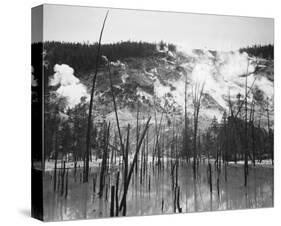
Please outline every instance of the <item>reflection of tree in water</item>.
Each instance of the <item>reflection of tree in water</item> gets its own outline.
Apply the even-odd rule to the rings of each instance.
[[[228,167],[228,181],[220,180],[220,195],[216,190],[210,193],[210,187],[207,173],[208,169],[208,164],[200,163],[198,170],[198,176],[196,180],[193,179],[192,164],[179,163],[178,182],[180,189],[179,204],[183,212],[203,211],[214,210],[225,210],[249,208],[270,207],[273,199],[272,192],[273,183],[272,172],[273,168],[255,167],[249,169],[248,187],[243,187],[243,167],[232,165]],[[44,184],[46,189],[45,210],[47,220],[58,220],[92,218],[109,217],[111,204],[111,191],[107,189],[107,196],[98,197],[97,192],[93,192],[93,183],[83,183],[73,177],[69,176],[69,185],[67,198],[57,193],[53,193],[52,186],[52,173],[46,172]],[[145,177],[141,185],[134,175],[132,182],[133,182],[128,191],[127,200],[127,216],[156,214],[174,212],[174,203],[173,190],[170,189],[172,182],[169,166],[164,170],[160,172],[149,164],[148,169],[151,176],[150,189],[149,186],[149,177]],[[122,169],[121,165],[108,175],[108,179],[106,180],[105,193],[106,195],[106,188],[115,183],[114,179],[116,175],[116,170]],[[92,179],[99,174],[99,168],[94,168],[89,176]],[[216,184],[216,179],[218,172],[212,166],[213,184]],[[73,175],[74,169],[70,169],[68,174]],[[119,183],[123,185],[123,180],[121,177]],[[82,170],[78,169],[77,177]],[[120,195],[123,190],[119,190]],[[164,205],[161,201],[164,200]],[[176,211],[178,212],[177,206]]]

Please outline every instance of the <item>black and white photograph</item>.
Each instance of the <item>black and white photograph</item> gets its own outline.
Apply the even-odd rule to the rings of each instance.
[[[32,9],[31,77],[32,131],[32,216],[45,221],[55,221],[200,212],[274,207],[274,18],[217,15],[175,12],[45,4]]]

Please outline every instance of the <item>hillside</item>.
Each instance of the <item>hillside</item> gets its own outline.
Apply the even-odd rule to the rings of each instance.
[[[187,84],[186,89],[186,107],[188,117],[192,118],[193,111],[192,94],[196,85],[204,85],[204,92],[200,116],[200,126],[204,128],[209,125],[214,116],[220,120],[224,111],[229,112],[229,99],[235,108],[237,101],[237,95],[240,94],[242,99],[244,98],[245,88],[245,76],[247,72],[248,56],[246,53],[233,52],[221,52],[202,50],[191,50],[171,51],[165,46],[161,48],[157,47],[152,55],[144,57],[125,57],[120,60],[111,61],[110,66],[110,70],[112,75],[115,95],[117,99],[119,111],[126,112],[127,117],[135,121],[137,106],[144,113],[150,112],[152,115],[155,110],[160,116],[163,111],[168,121],[174,116],[180,121],[184,115],[185,97],[185,80]],[[266,116],[263,112],[265,105],[265,101],[268,99],[271,111],[273,113],[273,61],[264,59],[251,57],[249,61],[248,74],[247,80],[249,89],[253,91],[249,93],[249,103],[254,97],[256,104],[256,109],[257,115],[261,112],[261,120],[263,125],[266,126]],[[58,92],[66,96],[71,100],[71,96],[77,99],[71,105],[73,106],[80,101],[81,96],[88,96],[92,78],[93,70],[75,71],[71,71],[71,65],[65,67],[57,65],[56,71],[67,79],[72,75],[76,77],[79,84],[76,88],[78,92],[74,92],[72,83],[78,83],[75,81],[70,81],[70,86],[64,85],[58,88]],[[95,94],[96,110],[99,116],[111,118],[113,109],[108,76],[108,70],[103,61],[98,74]],[[53,54],[47,52],[47,56],[52,57],[48,54]],[[59,62],[64,63],[61,59]],[[86,88],[86,90],[80,90]]]

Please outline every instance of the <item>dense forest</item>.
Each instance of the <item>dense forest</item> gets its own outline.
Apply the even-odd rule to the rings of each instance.
[[[93,70],[98,48],[98,43],[91,44],[87,43],[73,43],[57,42],[51,41],[53,42],[44,42],[44,49],[46,52],[45,60],[49,63],[51,67],[56,64],[60,64],[62,63],[70,65],[77,71],[88,71]],[[102,45],[100,54],[106,56],[110,61],[114,61],[121,60],[125,58],[136,57],[147,57],[160,55],[160,51],[157,51],[157,46],[159,46],[160,50],[167,45],[162,41],[159,43],[137,42],[131,41],[123,41],[125,42],[120,42]],[[168,47],[170,51],[175,51],[176,47],[172,44],[167,44]]]
[[[259,57],[264,58],[270,60],[274,59],[274,45],[270,44],[268,45],[258,45],[248,46],[239,50],[241,52],[246,52],[251,56]]]

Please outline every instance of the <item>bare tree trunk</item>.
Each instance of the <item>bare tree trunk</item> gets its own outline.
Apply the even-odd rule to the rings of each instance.
[[[124,160],[125,164],[124,174],[123,179],[124,177],[124,191],[125,197],[124,197],[126,201],[126,197],[127,192],[126,190],[128,181],[126,180],[128,180],[127,175],[128,177],[128,156],[129,148],[130,130],[130,126],[128,123],[127,132],[127,136],[125,152],[125,156]],[[123,216],[127,215],[126,214],[126,202],[125,202],[123,206]]]
[[[116,192],[115,196],[116,200],[115,204],[116,206],[116,211],[115,215],[118,216],[119,214],[119,210],[118,206],[119,202],[118,196],[119,184],[119,177],[120,173],[118,170],[117,174],[116,183]]]
[[[271,154],[272,165],[274,165],[273,147],[273,141],[272,143],[273,136],[272,138],[273,134],[272,136],[270,128],[269,112],[269,101],[267,97],[267,106],[266,110],[267,114],[267,122],[268,130],[269,150],[270,156]]]
[[[119,210],[120,210],[125,207],[124,206],[126,201],[126,197],[128,190],[132,174],[136,163],[137,157],[138,154],[141,147],[142,143],[147,131],[148,127],[149,127],[149,123],[151,119],[151,117],[150,116],[147,122],[141,137],[138,144],[138,147],[135,153],[132,164],[131,165],[130,170],[126,179],[126,186],[124,190],[123,196],[120,205]]]
[[[54,177],[54,184],[53,188],[54,192],[56,191],[57,179],[57,160],[58,156],[57,149],[57,131],[56,133],[57,129],[54,133],[54,144],[55,158],[55,162]]]
[[[100,198],[103,194],[103,190],[105,181],[105,175],[107,166],[107,162],[108,146],[109,140],[110,126],[110,122],[104,132],[104,147],[102,161],[101,167],[100,180],[99,192],[99,196]]]
[[[139,101],[137,104],[137,118],[136,133],[136,149],[137,147],[139,136]],[[137,157],[136,165],[135,166],[135,170],[137,176],[138,168],[138,159]]]
[[[115,192],[115,186],[111,186],[111,196],[110,211],[110,217],[114,217],[114,205],[115,207],[114,203],[115,199],[114,200]]]
[[[187,145],[187,109],[186,111],[187,105],[187,74],[185,77],[185,100],[184,109],[185,107],[184,112],[185,117],[184,122],[185,122],[184,133],[184,149],[186,156],[187,160],[189,157],[189,155]]]
[[[252,136],[252,158],[253,164],[255,167],[256,156],[256,152],[255,148],[256,150],[255,139],[256,139],[255,136],[254,118],[255,108],[255,104],[253,100],[252,102],[251,117],[251,128],[252,132],[251,130]]]
[[[247,129],[248,125],[247,120],[247,102],[248,104],[247,97],[248,99],[247,86],[248,73],[249,59],[247,62],[247,70],[246,77],[245,94],[245,139],[244,162],[244,186],[247,186],[248,167],[248,133]]]
[[[61,191],[60,195],[63,196],[64,190],[64,185],[65,171],[65,162],[64,160],[63,167],[63,171],[61,177],[61,182],[62,180],[61,187]]]
[[[107,62],[109,77],[110,86],[111,90],[112,97],[114,108],[115,115],[116,121],[118,132],[120,143],[122,154],[124,159],[125,153],[123,142],[123,138],[122,138],[120,126],[119,121],[117,109],[117,106],[115,98],[113,86],[112,79],[111,75],[110,66],[109,62]]]
[[[95,86],[98,70],[100,57],[100,53],[102,36],[105,24],[108,14],[109,11],[107,11],[106,15],[103,22],[102,28],[100,34],[98,47],[96,59],[95,68],[95,72],[92,85],[91,95],[89,108],[88,121],[87,127],[86,146],[86,154],[84,162],[84,168],[85,168],[83,176],[83,182],[86,183],[88,182],[89,168],[89,161],[91,142],[91,136],[92,116],[92,110],[94,94]]]
[[[196,177],[196,171],[197,149],[197,136],[198,124],[199,110],[200,112],[201,99],[203,94],[204,86],[204,82],[200,90],[200,86],[199,84],[195,84],[195,87],[194,92],[192,89],[193,102],[194,110],[193,114],[194,120],[194,125],[193,142],[193,172],[194,180]]]
[[[65,199],[67,199],[68,193],[68,169],[66,169],[66,182],[65,195]]]

